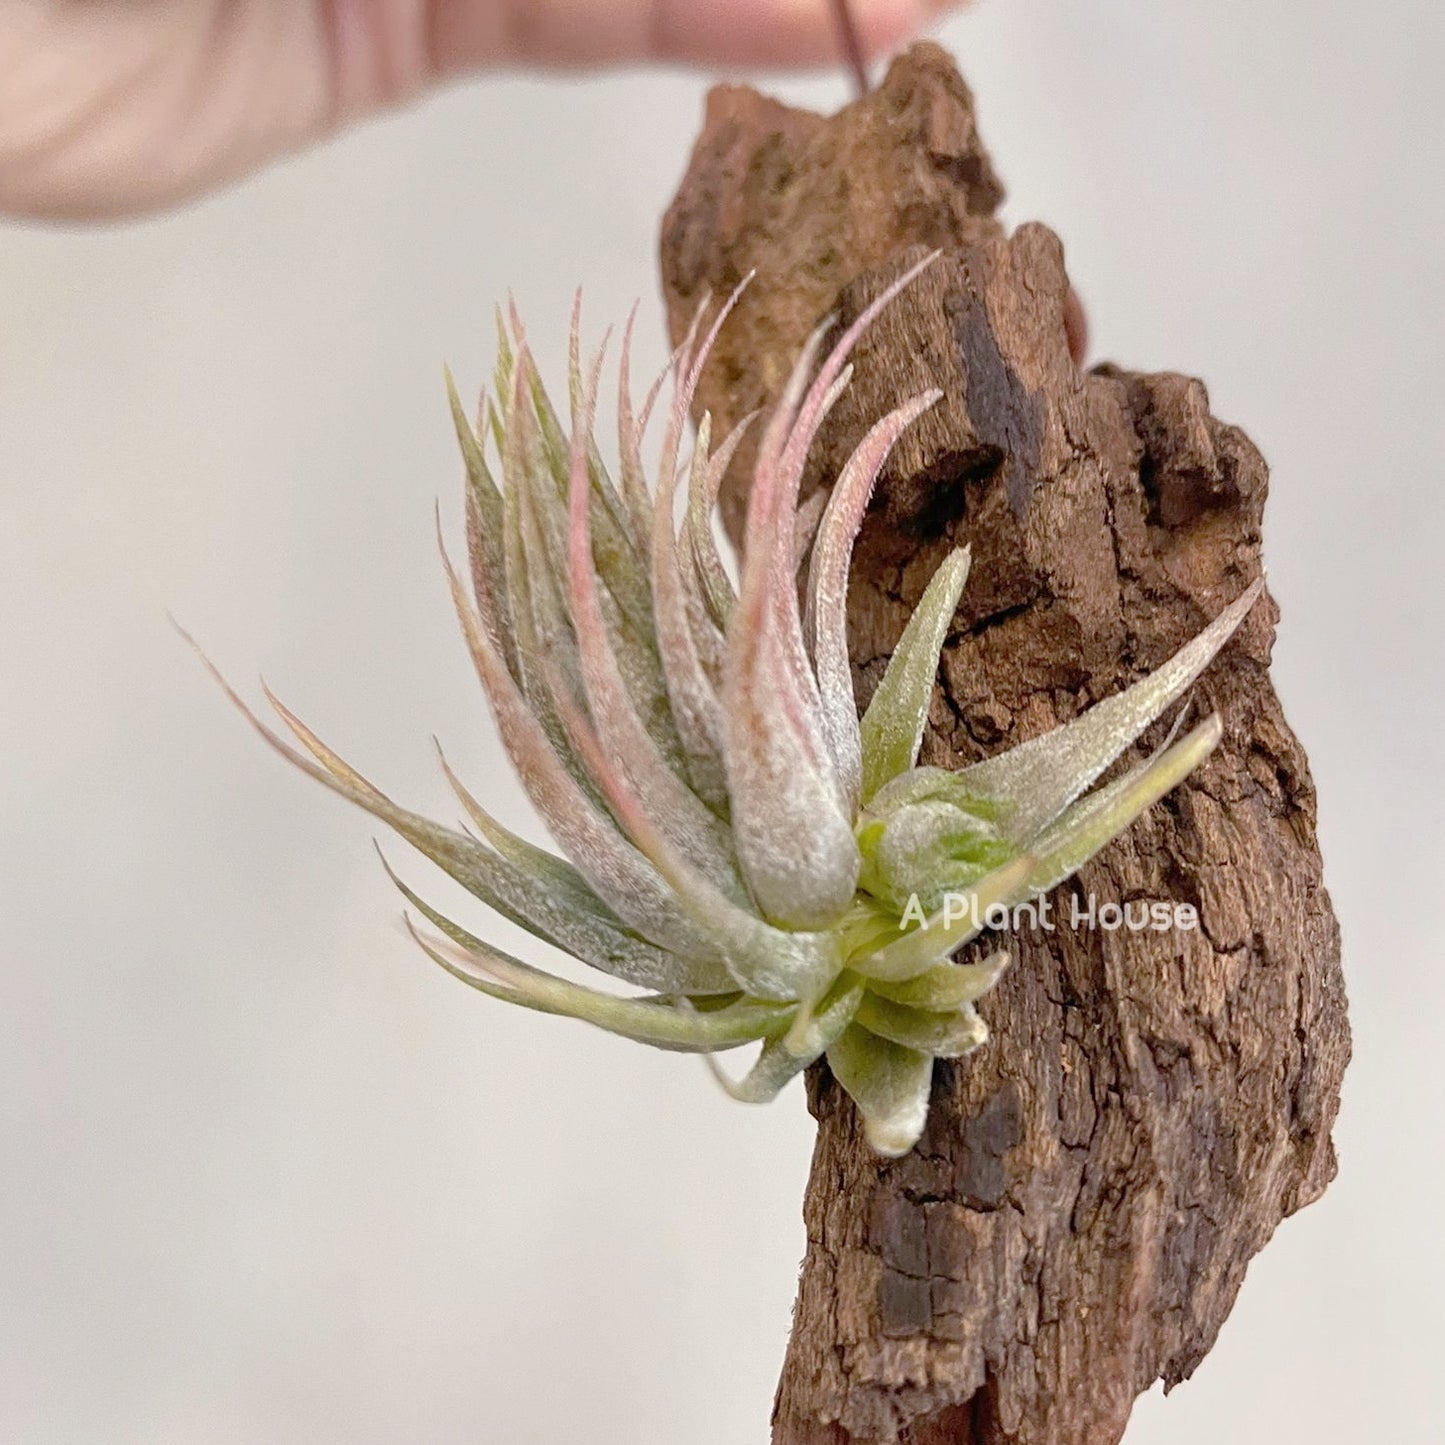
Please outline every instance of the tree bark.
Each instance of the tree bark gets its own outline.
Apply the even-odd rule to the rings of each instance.
[[[774,1445],[1115,1445],[1140,1391],[1185,1380],[1213,1343],[1253,1257],[1282,1218],[1318,1197],[1336,1170],[1330,1135],[1349,1046],[1337,926],[1322,881],[1312,779],[1267,675],[1277,609],[1263,601],[1196,688],[1196,708],[1223,714],[1225,739],[1208,763],[1051,898],[1054,929],[1023,927],[1009,941],[1014,966],[981,1008],[993,1037],[969,1059],[938,1066],[929,1128],[911,1155],[884,1162],[867,1149],[850,1102],[820,1067],[809,1082],[819,1133],[804,1209],[808,1241],[793,1330],[774,1409]],[[951,545],[970,544],[974,566],[942,663],[923,760],[957,766],[1038,734],[1154,668],[1259,575],[1267,468],[1245,435],[1211,417],[1204,385],[1182,376],[1076,366],[1065,330],[1068,283],[1058,238],[1036,223],[1007,234],[993,215],[1003,193],[976,132],[969,93],[942,50],[923,44],[895,63],[881,88],[829,118],[789,109],[742,88],[715,90],[689,171],[663,225],[662,264],[673,334],[679,338],[703,292],[726,293],[750,268],[758,271],[708,366],[699,400],[723,429],[773,397],[809,330],[831,309],[842,324],[925,246],[946,253],[873,327],[810,465],[810,485],[828,485],[871,419],[929,385],[946,393],[890,458],[856,551],[849,609],[859,703],[865,703],[929,576]],[[1088,904],[1169,900],[1196,906],[1199,928],[1136,932],[1071,925]],[[752,458],[740,455],[728,483],[724,511],[735,533]],[[1128,763],[1162,741],[1160,723]]]

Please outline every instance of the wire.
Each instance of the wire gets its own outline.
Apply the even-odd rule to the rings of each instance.
[[[849,0],[832,0],[834,14],[844,58],[853,75],[859,96],[867,95],[870,87],[866,63],[858,31]]]

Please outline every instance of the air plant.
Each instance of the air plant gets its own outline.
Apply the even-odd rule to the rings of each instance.
[[[860,721],[844,630],[850,554],[878,472],[901,434],[941,396],[933,390],[905,401],[869,429],[820,504],[798,502],[808,448],[849,378],[847,359],[860,334],[922,266],[901,277],[856,319],[818,365],[827,324],[810,338],[760,436],[736,587],[714,542],[717,489],[748,420],[715,446],[704,414],[684,470],[683,443],[698,377],[731,301],[699,341],[701,314],[669,366],[674,383],[654,486],[645,481],[641,442],[663,378],[634,415],[627,372],[631,321],[621,341],[617,485],[604,468],[593,434],[602,353],[584,369],[573,308],[569,429],[552,408],[515,315],[501,331],[494,399],[476,432],[450,392],[466,473],[470,591],[443,555],[456,609],[507,755],[566,858],[533,845],[499,823],[442,762],[472,827],[451,830],[397,805],[349,766],[267,691],[300,750],[252,717],[267,739],[306,772],[387,824],[497,914],[641,994],[622,996],[557,977],[484,942],[390,875],[433,934],[413,933],[435,962],[473,988],[505,1002],[583,1020],[650,1046],[710,1055],[756,1042],[762,1049],[741,1079],[718,1075],[736,1099],[763,1102],[820,1057],[857,1105],[871,1146],[886,1156],[908,1152],[924,1128],[934,1059],[963,1057],[988,1037],[974,1006],[1006,968],[1005,952],[962,963],[953,957],[1006,908],[1051,890],[1184,778],[1220,740],[1217,714],[1103,787],[1088,789],[1209,664],[1259,595],[1257,582],[1156,672],[1055,730],[959,771],[916,765],[939,657],[969,571],[968,549],[954,550],[934,573]]]

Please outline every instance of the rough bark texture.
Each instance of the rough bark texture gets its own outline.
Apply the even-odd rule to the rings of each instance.
[[[1196,688],[1196,708],[1223,713],[1225,741],[1205,766],[1053,897],[1055,931],[1024,928],[1011,941],[1016,963],[983,1008],[994,1037],[970,1059],[937,1068],[932,1116],[921,1146],[900,1161],[880,1161],[864,1145],[850,1101],[820,1069],[809,1084],[820,1133],[804,1209],[809,1247],[773,1421],[776,1445],[901,1441],[921,1445],[1114,1445],[1141,1390],[1186,1378],[1211,1346],[1253,1257],[1282,1218],[1319,1196],[1336,1169],[1330,1136],[1349,1045],[1336,925],[1322,881],[1310,771],[1267,677],[1276,607],[1266,599]],[[664,224],[662,260],[673,331],[680,336],[700,294],[759,272],[709,366],[701,401],[725,427],[769,399],[817,318],[834,309],[844,321],[924,245],[947,253],[871,332],[813,463],[813,484],[827,485],[868,421],[928,385],[947,394],[890,459],[856,553],[850,613],[860,703],[868,698],[922,588],[948,546],[968,541],[975,561],[943,662],[924,759],[946,765],[969,761],[1041,732],[1155,667],[1258,575],[1267,468],[1246,436],[1213,418],[1200,381],[1074,365],[1064,329],[1068,288],[1060,242],[1040,224],[1005,233],[992,214],[1002,193],[975,131],[969,93],[941,50],[923,45],[895,64],[882,88],[830,119],[789,110],[743,89],[715,91],[691,167]],[[1128,934],[1069,927],[1071,900],[1167,900],[1197,905],[1199,930]],[[733,522],[748,471],[745,457],[733,476]]]

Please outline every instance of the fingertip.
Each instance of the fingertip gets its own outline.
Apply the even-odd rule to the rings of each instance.
[[[677,58],[703,62],[753,64],[766,66],[821,65],[846,62],[847,50],[832,0],[738,0],[726,6],[698,4],[696,0],[667,0],[659,7],[672,13]],[[940,8],[929,0],[847,0],[863,57],[873,62],[920,34]],[[945,0],[945,9],[955,1]]]
[[[776,67],[827,65],[844,61],[845,49],[833,0],[617,0],[603,7],[593,0],[503,0],[492,6],[445,4],[434,7],[430,48],[433,72],[444,75],[497,63],[573,66],[647,60],[698,64]],[[863,52],[871,61],[899,47],[960,0],[847,0]]]

